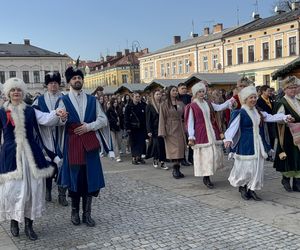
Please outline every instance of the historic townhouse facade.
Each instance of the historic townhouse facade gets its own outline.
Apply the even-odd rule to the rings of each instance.
[[[256,16],[255,20],[240,27],[228,33],[223,36],[225,57],[225,72],[235,72],[246,75],[254,80],[257,85],[267,84],[278,89],[279,86],[277,82],[272,80],[271,74],[282,66],[296,59],[299,55],[299,24],[300,10],[294,10],[286,13],[282,12],[277,13],[273,16],[262,19]]]
[[[30,44],[30,40],[25,39],[23,44],[15,44],[11,43],[5,44],[0,44],[0,83],[2,84],[8,79],[12,77],[17,77],[22,79],[28,86],[29,92],[41,91],[43,88],[44,78],[46,73],[50,71],[57,71],[61,73],[62,77],[62,82],[65,82],[64,77],[64,73],[68,64],[72,60],[66,55],[64,55],[33,46]]]
[[[223,24],[214,25],[212,33],[209,32],[209,28],[204,28],[204,35],[198,37],[195,33],[192,38],[181,42],[181,36],[174,36],[173,45],[167,47],[156,51],[140,58],[141,80],[143,82],[148,83],[155,79],[180,79],[189,77],[193,73],[223,73],[223,64],[222,66],[223,57],[222,36],[227,32],[231,31],[233,29],[223,29]]]
[[[289,12],[285,12],[279,11],[272,16],[267,18],[261,18],[256,14],[251,22],[241,26],[224,29],[222,24],[215,24],[211,33],[206,27],[202,36],[197,36],[181,42],[178,36],[174,37],[174,44],[147,55],[140,58],[141,82],[149,83],[154,79],[179,79],[186,78],[195,73],[233,73],[244,74],[255,81],[257,85],[268,84],[275,88],[279,88],[278,81],[272,81],[271,74],[282,66],[296,59],[299,55],[299,23],[300,11],[297,5],[293,5],[294,9]]]
[[[80,65],[85,68],[86,75],[85,76],[85,88],[91,89],[95,89],[98,85],[105,86],[119,86],[124,83],[140,83],[140,71],[138,58],[143,55],[148,54],[148,49],[145,49],[138,52],[131,52],[127,49],[125,49],[124,53],[118,51],[115,56],[107,56],[105,60],[103,59],[99,62],[86,63],[86,65]]]

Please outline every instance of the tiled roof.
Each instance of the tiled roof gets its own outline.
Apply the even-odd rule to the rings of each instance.
[[[145,57],[161,53],[175,50],[187,47],[198,44],[209,42],[215,40],[220,39],[224,36],[223,35],[235,29],[235,27],[231,28],[227,28],[220,32],[207,35],[203,35],[201,36],[188,39],[176,44],[171,45],[153,52],[148,54],[142,57]]]
[[[125,89],[129,90],[130,92],[139,91],[144,91],[144,90],[148,85],[149,84],[139,83],[124,83],[114,92],[116,93],[120,92]]]
[[[277,70],[272,73],[272,79],[275,80],[279,77],[284,77],[289,73],[294,70],[298,68],[300,68],[300,57],[297,58],[289,63],[283,66]]]
[[[224,37],[228,37],[230,36],[242,34],[257,30],[262,29],[280,24],[299,19],[300,14],[300,10],[293,10],[295,11],[290,11],[285,13],[277,14],[274,15],[266,18],[260,18],[241,26],[228,33],[224,34]]]
[[[160,87],[165,88],[173,85],[174,86],[178,86],[179,83],[182,83],[186,81],[186,79],[153,79],[145,89],[144,91],[151,91],[155,89],[160,86]]]
[[[68,56],[53,52],[34,46],[30,45],[20,44],[12,44],[8,43],[10,44],[0,44],[0,57],[68,57]]]
[[[231,83],[235,83],[242,77],[238,74],[236,73],[195,73],[184,82],[188,84],[188,83],[195,78],[196,78],[200,80],[205,80],[209,83],[207,84],[218,84]]]

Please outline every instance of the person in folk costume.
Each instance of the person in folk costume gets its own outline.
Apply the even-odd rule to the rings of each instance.
[[[263,185],[264,165],[264,161],[267,157],[267,152],[272,148],[267,143],[265,139],[265,131],[267,130],[265,122],[271,122],[292,121],[293,118],[289,115],[280,114],[272,115],[265,112],[261,112],[256,109],[257,95],[256,89],[253,85],[243,88],[239,94],[239,98],[242,104],[241,109],[234,111],[228,128],[225,133],[224,143],[226,148],[232,147],[233,151],[234,165],[228,179],[231,185],[235,187],[239,187],[239,191],[243,199],[248,200],[252,198],[257,201],[261,200],[261,198],[257,196],[255,190],[260,190]]]
[[[80,69],[69,67],[65,73],[66,80],[70,85],[70,93],[61,97],[58,103],[58,107],[64,108],[69,114],[65,127],[63,151],[63,162],[61,170],[58,177],[58,184],[67,188],[72,204],[71,220],[74,225],[79,225],[81,222],[79,214],[80,200],[82,197],[82,222],[91,227],[95,226],[95,222],[91,217],[92,196],[97,197],[101,188],[105,186],[103,173],[99,153],[100,146],[98,130],[103,127],[107,126],[107,119],[98,102],[94,96],[86,94],[82,91],[84,77],[83,73]]]
[[[261,94],[259,97],[257,101],[257,105],[256,106],[262,111],[264,111],[270,114],[274,113],[273,112],[273,108],[274,104],[271,98],[271,90],[270,86],[266,85],[264,85],[260,87]],[[269,142],[272,149],[273,154],[274,152],[274,146],[276,135],[275,124],[272,123],[268,123],[267,126],[268,130]],[[267,161],[273,161],[272,156],[268,156]]]
[[[195,176],[203,176],[203,183],[209,188],[213,188],[214,186],[210,179],[210,176],[214,175],[217,169],[223,168],[223,135],[220,128],[221,126],[217,119],[215,112],[223,110],[228,108],[234,100],[233,98],[220,105],[205,100],[206,90],[205,83],[199,82],[192,87],[193,99],[192,103],[187,106],[185,112],[185,121],[188,134],[189,145],[192,146],[194,162],[194,172]]]
[[[141,155],[145,153],[146,145],[146,136],[147,138],[146,123],[145,110],[146,104],[141,101],[141,97],[138,91],[132,94],[132,99],[125,108],[124,120],[124,124],[125,128],[129,135],[130,141],[131,150],[132,158],[132,164],[136,165],[141,164],[145,164],[145,162]]]
[[[235,100],[235,105],[231,108],[236,109],[240,109],[241,107],[241,103],[239,99],[239,92],[244,88],[250,85],[253,85],[253,82],[248,79],[247,77],[243,76],[242,78],[237,81],[236,91],[237,93],[234,94],[233,97]]]
[[[165,101],[160,105],[158,135],[164,138],[166,154],[166,158],[174,163],[173,168],[172,174],[175,179],[183,178],[185,176],[180,171],[180,163],[184,157],[186,146],[186,140],[184,126],[183,122],[184,108],[185,107],[183,102],[177,100],[178,90],[176,86],[169,86],[166,92],[167,96]]]
[[[46,179],[46,201],[51,201],[52,199],[51,190],[52,192],[52,179],[57,177],[58,169],[61,165],[62,161],[60,152],[57,152],[58,146],[62,143],[56,140],[62,137],[57,135],[57,133],[62,133],[64,127],[62,126],[59,127],[55,126],[52,127],[39,125],[39,128],[47,153],[52,157],[46,156],[53,166],[57,166],[56,170],[52,176]],[[61,82],[61,77],[59,72],[50,72],[45,75],[45,83],[47,90],[44,94],[39,96],[33,103],[33,107],[43,112],[49,112],[55,109],[56,104],[58,100],[62,95],[59,89]],[[63,206],[68,206],[68,203],[66,199],[66,189],[58,185],[58,202]]]
[[[163,138],[158,136],[159,116],[159,111],[161,103],[161,90],[157,89],[151,93],[151,97],[146,107],[146,122],[147,132],[149,137],[152,141],[152,145],[151,149],[150,156],[153,157],[153,164],[154,168],[156,168],[160,165],[161,169],[168,170],[168,168],[165,164],[166,158],[164,141]]]
[[[293,137],[289,128],[287,124],[277,124],[278,142],[274,163],[274,168],[278,171],[282,173],[282,180],[281,182],[286,191],[290,192],[293,191],[300,192],[300,152],[298,146],[295,145],[293,141]],[[291,115],[295,119],[295,123],[300,123],[300,102],[294,97],[296,97],[299,80],[294,76],[285,78],[283,81],[284,96],[279,100],[275,107],[275,112],[279,114],[287,114]],[[290,181],[291,178],[293,178],[293,184],[291,188]]]
[[[66,119],[66,113],[62,110],[53,110],[49,113],[44,113],[25,104],[23,100],[26,94],[27,89],[26,85],[21,79],[15,78],[9,78],[4,85],[4,92],[8,99],[0,110],[0,138],[2,132],[4,140],[1,145],[0,158],[0,221],[9,220],[11,221],[10,229],[13,236],[18,238],[19,234],[19,223],[25,221],[25,234],[31,240],[35,240],[38,238],[33,229],[33,221],[42,216],[42,212],[45,210],[45,183],[44,178],[52,176],[55,168],[49,164],[45,158],[42,150],[36,139],[37,137],[41,140],[39,132],[38,123],[44,126],[54,126],[62,122],[59,117]]]

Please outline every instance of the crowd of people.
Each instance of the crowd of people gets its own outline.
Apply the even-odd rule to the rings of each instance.
[[[118,162],[128,159],[125,155],[130,153],[132,165],[144,164],[151,158],[153,167],[165,170],[172,168],[172,176],[176,179],[185,178],[181,166],[193,164],[195,177],[201,177],[205,186],[210,189],[215,187],[211,179],[216,172],[224,167],[223,161],[224,153],[235,160],[228,179],[232,187],[237,187],[243,200],[262,200],[255,191],[263,188],[264,160],[274,162],[274,168],[283,174],[281,182],[287,192],[300,192],[300,144],[299,140],[300,122],[300,82],[295,76],[286,78],[282,83],[283,89],[277,93],[267,85],[257,87],[245,77],[241,78],[233,90],[228,91],[211,88],[205,80],[193,85],[189,93],[186,85],[182,83],[177,86],[170,86],[164,89],[156,89],[146,94],[138,92],[122,95],[118,94],[108,95],[104,94],[104,89],[100,86],[90,95],[83,93],[84,75],[80,69],[69,67],[65,73],[66,79],[70,86],[70,91],[64,95],[60,90],[61,77],[58,72],[50,72],[45,77],[46,92],[33,98],[28,97],[25,83],[17,78],[11,78],[4,83],[0,102],[0,122],[1,140],[0,163],[0,221],[10,220],[12,236],[19,237],[19,222],[25,222],[25,233],[30,240],[36,240],[37,236],[33,229],[33,221],[41,215],[45,208],[45,201],[52,201],[52,181],[56,180],[58,188],[58,202],[63,206],[68,206],[67,193],[71,199],[71,222],[76,226],[82,222],[91,228],[96,224],[91,215],[91,206],[93,197],[97,197],[101,188],[105,186],[100,157],[108,156]],[[82,217],[80,217],[80,201],[82,201]]]

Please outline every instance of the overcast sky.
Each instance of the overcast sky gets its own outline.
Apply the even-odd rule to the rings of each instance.
[[[98,60],[100,55],[115,54],[116,51],[122,51],[126,48],[136,47],[147,48],[152,52],[171,44],[173,35],[181,35],[183,40],[188,38],[193,29],[194,22],[194,33],[202,34],[204,26],[212,26],[216,23],[223,23],[225,28],[237,25],[238,19],[240,24],[252,21],[252,14],[257,8],[259,13],[263,18],[272,15],[272,7],[275,0],[257,0],[258,6],[255,6],[256,0],[133,0],[32,0],[26,1],[22,0],[3,0],[1,6],[0,21],[1,25],[0,36],[0,43],[23,43],[24,38],[31,39],[31,44],[55,52],[66,53],[75,59],[80,55],[81,59]]]

